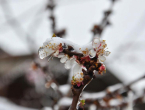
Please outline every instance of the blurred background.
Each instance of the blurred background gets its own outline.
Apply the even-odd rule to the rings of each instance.
[[[145,110],[145,36],[145,0],[0,0],[0,110],[68,110],[72,100],[71,87],[70,80],[71,82],[71,70],[66,70],[63,64],[60,63],[59,59],[55,58],[48,63],[47,58],[40,60],[38,56],[38,49],[47,38],[51,38],[54,32],[58,36],[80,45],[84,45],[90,42],[95,36],[100,37],[105,40],[108,45],[108,49],[111,53],[105,62],[107,72],[102,75],[96,75],[96,77],[85,89],[81,97],[82,99],[86,99],[85,110]]]

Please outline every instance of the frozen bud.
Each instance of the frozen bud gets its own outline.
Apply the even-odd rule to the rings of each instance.
[[[106,70],[105,65],[101,65],[99,69],[102,71],[105,71]]]
[[[48,56],[47,53],[48,52],[45,52],[43,47],[40,47],[38,51],[39,53],[40,59],[42,59]]]
[[[106,41],[104,40],[102,40],[101,43],[102,48],[106,48],[107,46]]]
[[[72,58],[68,59],[65,63],[65,67],[66,69],[70,69],[75,63],[75,58]]]
[[[80,50],[82,50],[83,55],[87,56],[89,53],[89,52],[88,48],[87,48],[83,50],[80,48]]]
[[[90,58],[94,58],[96,55],[96,51],[93,49],[89,51],[89,54]]]
[[[97,39],[94,39],[94,43],[96,44],[100,43],[100,42],[99,38],[95,38]]]
[[[80,75],[82,74],[78,72],[78,73],[74,75],[74,77],[77,81],[78,82],[82,82],[83,80],[83,75]]]
[[[59,53],[63,51],[62,45],[62,41],[57,39],[54,40],[53,38],[51,39],[47,39],[45,43],[44,41],[42,48],[41,46],[38,51],[39,53],[40,58],[42,59],[50,55],[57,57],[59,54]]]
[[[64,56],[60,59],[61,64],[62,63],[65,63],[67,61],[68,57],[66,55]]]
[[[105,65],[102,64],[99,68],[99,69],[98,73],[101,74],[104,72],[105,73],[106,72],[106,68]]]
[[[74,75],[79,72],[82,73],[82,66],[77,63],[76,63],[73,68],[73,75]]]
[[[103,54],[106,56],[107,56],[112,52],[106,51],[105,50]]]
[[[75,84],[77,84],[78,88],[82,83],[84,74],[83,73],[82,68],[84,68],[80,65],[76,63],[74,67],[73,68],[73,79],[72,79]]]
[[[53,55],[57,57],[59,54],[59,50],[57,50]]]
[[[56,57],[61,58],[65,56],[66,55],[62,54],[60,54]]]
[[[105,56],[107,56],[111,53],[108,51],[106,51],[106,49],[107,45],[105,40],[100,40],[100,38],[96,38],[98,37],[94,38],[93,43],[92,41],[92,45],[93,49],[90,49],[89,54],[89,56],[92,56],[92,58],[96,56],[97,55],[99,60],[97,61],[101,62],[104,62],[106,60]]]
[[[100,43],[100,38],[96,37],[96,39],[95,37],[92,43],[93,47],[93,48],[97,49],[99,47]]]
[[[98,57],[100,62],[104,62],[106,59],[103,55],[99,55],[99,57]]]

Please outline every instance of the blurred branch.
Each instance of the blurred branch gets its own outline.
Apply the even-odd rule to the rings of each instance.
[[[26,36],[26,41],[28,41],[24,43],[26,43],[28,48],[30,51],[30,52],[35,53],[34,49],[35,51],[35,45],[36,45],[34,41],[31,37],[30,34],[26,33],[21,25],[16,18],[12,19],[13,15],[12,9],[11,8],[7,1],[8,0],[2,0],[0,1],[1,3],[2,9],[4,13],[4,15],[7,20],[7,21],[14,31],[18,37],[19,38],[24,42],[25,41],[21,38]]]
[[[65,35],[66,31],[66,29],[62,29],[58,31],[56,28],[56,18],[54,14],[54,10],[56,6],[54,0],[49,0],[48,4],[46,8],[47,9],[51,12],[50,13],[49,19],[51,20],[52,24],[51,23],[52,33],[55,34],[57,35],[55,36],[62,37]]]
[[[6,16],[10,15],[10,16],[9,20],[8,18],[6,22],[0,24],[0,27],[4,25],[5,26],[6,26],[8,22],[13,22],[13,20],[19,20],[17,21],[22,20],[24,23],[24,19],[25,21],[30,14],[31,16],[32,10],[36,10],[34,9],[40,5],[40,4],[41,3],[37,4],[29,8],[23,12],[21,13],[16,17],[15,17],[11,15],[10,14],[12,13],[7,13],[8,15]],[[37,15],[39,13],[38,11]],[[43,14],[43,12],[40,13]],[[43,7],[43,6],[42,5],[42,7]],[[36,17],[35,16],[35,18],[36,18]]]
[[[128,85],[125,86],[125,84],[123,87],[119,88],[112,92],[107,88],[105,91],[106,91],[106,95],[105,96],[101,98],[91,99],[86,99],[86,104],[92,104],[94,103],[97,107],[98,108],[102,110],[102,109],[107,108],[105,109],[110,108],[116,108],[120,107],[120,109],[124,109],[122,108],[127,107],[128,103],[122,102],[121,104],[114,106],[112,106],[108,103],[113,99],[120,99],[118,100],[122,99],[123,101],[123,97],[126,97],[127,93],[128,95],[130,91],[134,92],[133,91],[130,86],[131,86],[135,83],[136,83],[141,80],[145,78],[145,76],[142,77],[134,81]],[[134,98],[133,101],[136,105],[137,101],[137,99],[140,103],[144,103],[143,102],[144,93],[142,96],[138,98]],[[100,102],[101,100],[105,102],[106,104],[106,106],[102,106]]]
[[[92,30],[93,36],[94,37],[98,35],[100,38],[103,31],[104,31],[107,26],[111,25],[110,20],[109,22],[109,18],[113,11],[113,7],[115,3],[117,0],[111,0],[111,4],[109,9],[104,12],[104,16],[100,24],[95,24],[92,29],[91,32]]]

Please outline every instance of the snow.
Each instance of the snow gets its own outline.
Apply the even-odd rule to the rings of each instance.
[[[23,107],[16,105],[5,98],[1,97],[0,98],[0,110],[37,110],[39,109],[34,109]],[[50,110],[50,109],[49,108],[49,110]]]
[[[64,95],[66,95],[70,89],[70,84],[66,84],[64,85],[60,85],[59,87],[59,91]]]
[[[106,89],[109,90],[111,92],[113,92],[123,87],[123,85],[121,84],[116,84],[112,86],[110,86]]]
[[[145,88],[145,78],[141,80],[132,85],[131,87],[133,90],[134,92],[135,90],[136,95],[139,96],[143,96]]]
[[[84,92],[82,95],[82,99],[96,99],[103,98],[106,94],[106,92],[104,91],[102,92],[94,93],[90,93]],[[91,94],[91,95],[90,96],[90,94]]]
[[[41,110],[51,110],[53,109],[49,107],[45,107]]]
[[[89,110],[97,110],[97,108],[95,104],[91,104],[89,108]]]
[[[72,99],[67,97],[64,97],[60,99],[58,103],[59,106],[70,106],[72,102]]]
[[[112,106],[117,106],[121,104],[122,104],[121,100],[117,99],[112,99],[109,101],[109,105]]]

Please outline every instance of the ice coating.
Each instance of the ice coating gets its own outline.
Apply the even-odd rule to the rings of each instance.
[[[80,46],[65,39],[58,37],[52,37],[51,39],[47,39],[43,44],[43,46],[39,48],[39,55],[41,59],[46,58],[44,57],[50,56],[50,58],[55,57],[60,58],[60,62],[63,63],[64,63],[66,69],[73,69],[73,73],[72,82],[71,80],[72,85],[76,85],[79,86],[83,84],[84,75],[82,70],[83,68],[86,72],[87,70],[87,68],[93,65],[95,67],[99,74],[101,74],[106,71],[106,68],[104,64],[103,63],[106,59],[106,55],[107,57],[110,53],[107,49],[107,45],[105,40],[100,40],[100,38],[95,38],[89,43],[81,47]]]
[[[57,37],[52,37],[51,39],[47,39],[43,44],[43,46],[39,48],[38,52],[41,59],[42,59],[50,55],[56,56],[57,58],[57,54],[58,56],[61,51],[62,51],[63,47],[68,46],[68,45],[73,47],[74,49],[74,51],[79,52],[80,52],[79,48],[77,47],[80,47],[76,44],[73,44],[73,43],[65,39]]]

